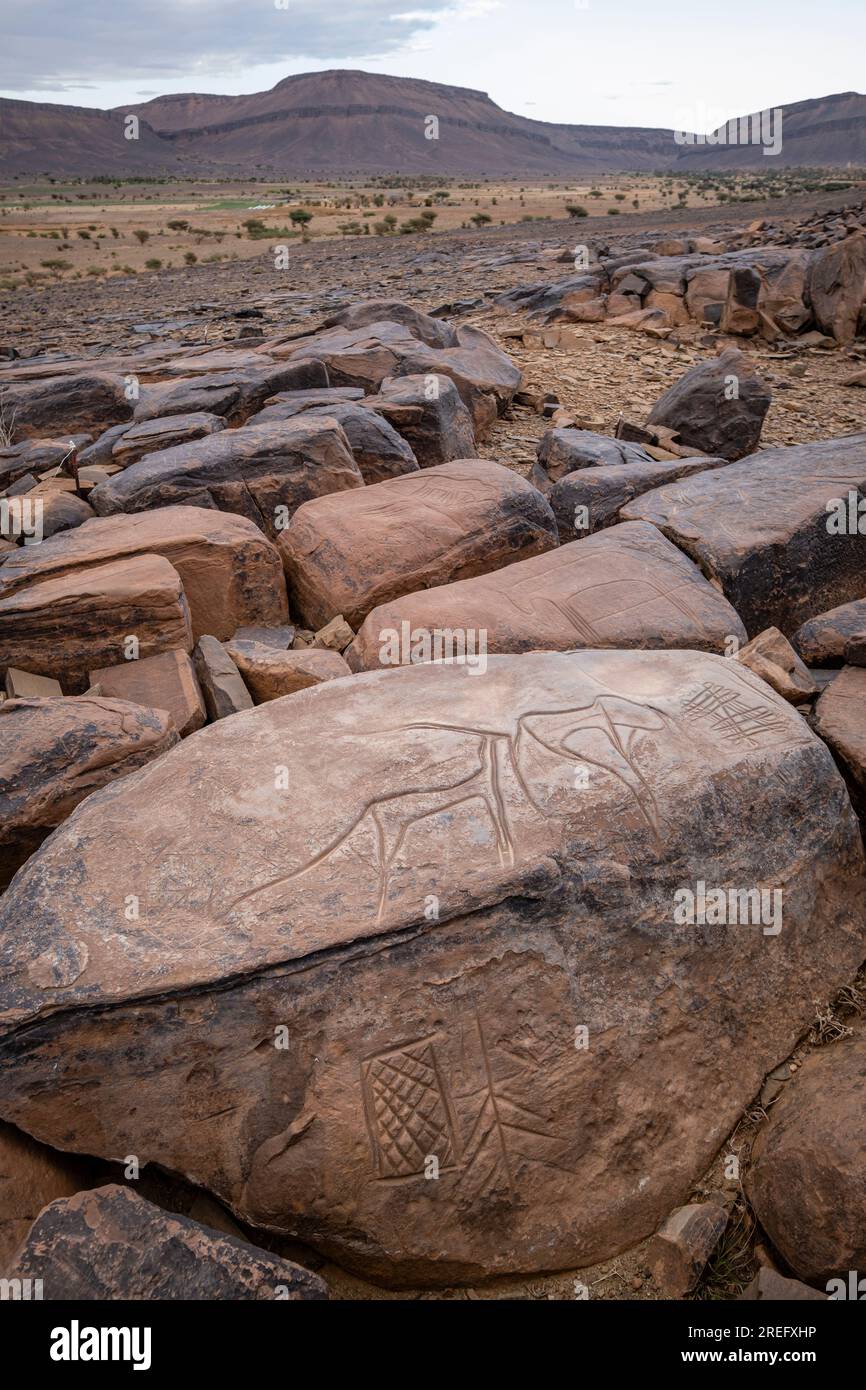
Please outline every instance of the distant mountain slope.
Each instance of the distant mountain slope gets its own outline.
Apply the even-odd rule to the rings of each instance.
[[[108,112],[0,99],[0,172],[82,175],[127,173],[272,174],[298,177],[315,174],[419,174],[511,176],[568,176],[622,170],[770,167],[774,165],[866,166],[866,97],[849,93],[793,104],[784,111],[782,151],[777,158],[767,159],[758,146],[678,145],[672,130],[545,123],[506,112],[482,92],[442,84],[342,69],[287,77],[269,91],[240,96],[179,93]],[[138,141],[123,139],[123,116],[136,113],[141,121]],[[426,138],[430,116],[438,120],[438,139]]]

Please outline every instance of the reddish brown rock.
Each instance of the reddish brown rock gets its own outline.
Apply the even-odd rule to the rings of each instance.
[[[677,431],[684,443],[712,456],[735,460],[753,452],[758,446],[763,422],[771,401],[770,390],[759,377],[749,358],[732,347],[715,358],[692,367],[658,399],[648,417],[648,425],[664,425]]]
[[[213,508],[247,517],[273,539],[286,518],[303,502],[330,492],[365,486],[341,426],[333,418],[302,416],[290,420],[227,430],[199,441],[149,455],[92,490],[90,501],[99,515],[142,511],[179,504]]]
[[[327,1287],[318,1276],[291,1262],[177,1214],[167,1212],[138,1196],[131,1188],[111,1185],[50,1202],[37,1218],[9,1273],[11,1278],[42,1280],[42,1298],[48,1301],[169,1301],[326,1300]],[[142,1365],[146,1347],[135,1344]]]
[[[124,378],[109,373],[93,370],[77,375],[52,377],[32,383],[5,385],[0,390],[0,402],[7,417],[14,416],[15,432],[19,438],[30,439],[56,435],[65,437],[78,431],[98,432],[108,426],[131,419],[134,404],[127,399]]]
[[[174,727],[183,738],[202,726],[206,716],[205,705],[192,662],[186,652],[173,650],[148,657],[90,671],[91,681],[105,697],[130,701],[159,711],[168,710]]]
[[[767,1266],[761,1268],[756,1276],[740,1296],[740,1301],[806,1301],[825,1300],[827,1295],[797,1280],[787,1278]]]
[[[556,525],[548,503],[537,489],[505,467],[486,459],[459,460],[353,492],[321,498],[300,508],[279,540],[293,604],[307,626],[318,629],[339,613],[355,629],[374,606],[422,586],[464,578],[549,549],[557,544]]]
[[[852,977],[864,954],[862,841],[828,750],[794,710],[736,662],[696,652],[589,652],[492,658],[483,680],[458,666],[417,667],[326,683],[209,726],[130,779],[95,794],[54,834],[0,902],[0,1111],[38,1137],[101,1156],[134,1153],[208,1187],[242,1219],[326,1247],[331,1256],[393,1282],[474,1280],[487,1274],[588,1266],[644,1238],[690,1193],[771,1068],[789,1054],[822,998]],[[675,894],[705,874],[709,854],[719,883],[784,885],[784,929],[697,927],[675,921]],[[142,902],[141,930],[117,929],[127,894]]]
[[[567,473],[551,488],[548,497],[556,518],[561,541],[566,541],[590,534],[613,524],[624,506],[636,497],[686,476],[726,466],[726,460],[701,457],[660,461],[647,457],[645,461],[630,462],[609,466],[592,466]]]
[[[225,421],[217,415],[206,412],[195,412],[181,415],[163,417],[135,424],[125,430],[112,446],[111,458],[125,467],[150,453],[210,435],[225,428]]]
[[[194,652],[194,665],[209,719],[213,720],[220,719],[252,707],[253,699],[235,663],[224,646],[213,636],[205,635],[199,639]]]
[[[87,1164],[69,1155],[58,1152],[38,1143],[12,1126],[0,1124],[0,1277],[6,1276],[11,1259],[18,1251],[42,1208],[56,1199],[71,1196],[90,1183]]]
[[[388,421],[411,445],[414,455],[422,467],[434,466],[454,459],[474,457],[476,453],[472,418],[462,401],[454,384],[448,377],[432,373],[385,379],[377,395],[367,399],[365,405]]]
[[[720,652],[746,635],[737,614],[685,556],[646,523],[614,526],[590,538],[562,546],[555,552],[510,565],[492,574],[408,594],[374,609],[361,627],[348,657],[354,670],[430,659],[431,642],[424,642],[425,634],[446,633],[462,634],[469,654],[478,658],[481,650],[500,653],[600,647],[686,647]]]
[[[821,1284],[852,1271],[866,1272],[866,1035],[861,1028],[856,1035],[819,1050],[807,1058],[774,1107],[754,1146],[747,1184],[749,1198],[761,1224],[791,1269],[804,1280]]]
[[[172,506],[148,513],[95,518],[72,534],[35,547],[23,547],[0,568],[0,600],[46,578],[72,577],[88,569],[142,555],[161,555],[170,562],[180,576],[189,606],[194,638],[207,634],[227,639],[243,624],[281,624],[289,614],[281,561],[277,550],[254,523],[243,517],[196,507]]]
[[[647,1262],[655,1283],[665,1298],[681,1299],[694,1289],[713,1251],[724,1233],[728,1223],[728,1211],[725,1205],[717,1202],[701,1202],[678,1208],[665,1221],[651,1241],[647,1251]]]
[[[324,681],[350,675],[351,671],[342,655],[336,651],[315,648],[282,651],[256,642],[234,641],[228,645],[228,654],[236,665],[257,704],[280,698]]]
[[[48,577],[0,596],[0,667],[15,666],[59,679],[67,692],[83,691],[87,685],[87,672],[97,666],[123,661],[133,639],[142,658],[168,649],[191,650],[193,641],[189,611],[178,572],[162,557],[148,554]]]
[[[775,628],[769,628],[753,639],[737,653],[737,659],[770,685],[784,698],[795,704],[807,701],[817,694],[818,688],[809,671],[785,637]]]
[[[49,834],[69,816],[76,806],[94,791],[140,767],[171,748],[178,740],[165,712],[109,698],[30,698],[8,699],[0,705],[0,885],[4,888],[11,877]]]
[[[418,463],[410,445],[387,421],[364,408],[354,400],[326,405],[308,405],[304,412],[307,418],[329,418],[336,421],[343,430],[356,463],[366,483],[373,483],[418,470]],[[300,412],[287,396],[252,417],[250,424],[267,423],[282,419],[290,419]]]
[[[852,798],[861,814],[866,815],[866,668],[847,665],[824,691],[818,701],[815,712],[815,731],[827,742],[841,766],[852,793]]]
[[[809,620],[800,627],[791,640],[805,662],[813,666],[822,667],[844,661],[846,645],[852,639],[866,637],[866,597],[836,607]]]
[[[804,621],[832,607],[862,596],[866,557],[866,533],[837,527],[836,504],[847,509],[850,494],[866,488],[866,433],[786,448],[768,449],[714,472],[702,473],[645,494],[622,508],[622,519],[651,521],[697,562],[705,574],[723,590],[753,636],[773,626],[790,638]]]
[[[858,233],[817,252],[811,264],[809,280],[809,292],[816,322],[823,332],[831,335],[839,342],[845,344],[853,342],[866,295],[866,236]]]

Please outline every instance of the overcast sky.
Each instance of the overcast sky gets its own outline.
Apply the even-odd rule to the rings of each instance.
[[[288,74],[334,67],[350,67],[483,89],[504,108],[540,120],[709,130],[728,117],[829,93],[865,89],[866,0],[719,0],[713,5],[694,0],[357,0],[103,0],[0,0],[0,95],[105,108],[171,92],[245,93],[267,89]]]

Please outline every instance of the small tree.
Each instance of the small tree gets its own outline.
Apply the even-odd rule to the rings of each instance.
[[[143,229],[135,229],[133,234],[140,244],[143,245],[148,241],[150,235],[148,231]]]
[[[492,220],[489,215],[480,212],[473,215],[470,220],[479,228],[485,224],[489,224]]]
[[[570,218],[581,218],[589,216],[588,211],[583,205],[567,204],[566,206],[566,210]]]
[[[289,215],[290,221],[297,226],[303,228],[312,220],[313,214],[302,208],[299,208],[290,210]]]

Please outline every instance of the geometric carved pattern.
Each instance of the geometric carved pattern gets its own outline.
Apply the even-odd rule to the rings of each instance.
[[[759,747],[759,735],[771,732],[789,730],[788,722],[768,705],[750,703],[737,691],[713,682],[707,682],[683,704],[686,719],[706,719],[728,742],[745,744],[752,747]]]
[[[362,1074],[365,1110],[379,1178],[406,1178],[423,1172],[429,1155],[438,1157],[440,1172],[455,1163],[457,1148],[447,1097],[437,1067],[432,1037],[374,1055],[363,1063]]]

